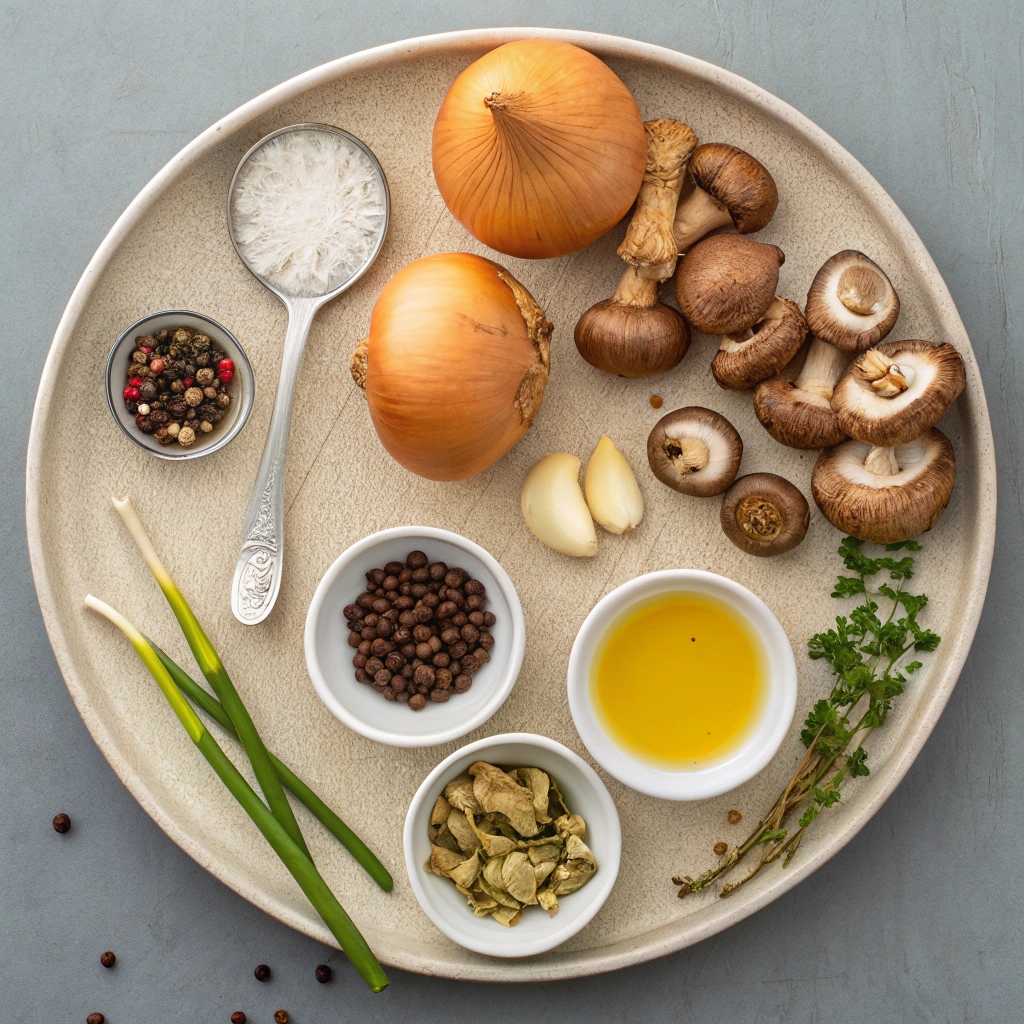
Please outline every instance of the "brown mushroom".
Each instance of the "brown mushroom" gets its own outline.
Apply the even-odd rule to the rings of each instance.
[[[965,371],[963,361],[957,350],[949,343],[935,344],[920,339],[884,343],[867,351],[853,362],[836,386],[831,403],[839,424],[847,435],[860,441],[877,446],[892,446],[907,443],[938,422],[965,387]]]
[[[711,370],[719,385],[726,389],[747,390],[782,370],[797,354],[807,335],[807,324],[797,305],[789,300],[776,296],[762,316],[745,332],[724,336],[718,352],[712,362]]]
[[[685,407],[667,414],[660,419],[649,435],[647,447],[649,462],[653,473],[662,483],[679,492],[701,497],[719,494],[728,488],[737,474],[743,451],[742,439],[730,422],[715,411],[700,407]]]
[[[905,444],[893,447],[875,447],[853,440],[821,452],[812,474],[812,494],[823,515],[838,529],[862,540],[882,544],[909,540],[932,528],[949,501],[955,478],[955,455],[951,443],[937,428],[931,427],[921,436]]]
[[[683,122],[668,117],[644,122],[648,153],[647,165],[634,212],[623,241],[617,251],[622,260],[636,267],[642,275],[665,281],[671,275],[678,255],[672,226],[679,196],[690,159],[697,143],[697,137],[691,128]]]
[[[808,292],[805,314],[810,329],[817,336],[848,352],[863,351],[882,340],[891,330],[897,319],[900,307],[899,298],[889,279],[879,266],[860,251],[844,250],[831,257],[818,271]]]
[[[676,299],[683,314],[695,328],[706,333],[722,335],[739,333],[753,326],[764,313],[775,297],[780,267],[786,258],[780,248],[737,234],[722,234],[708,237],[696,244],[679,262],[674,281]]]
[[[694,150],[689,166],[692,187],[685,189],[676,210],[673,228],[678,251],[683,254],[694,244],[712,231],[725,227],[734,227],[741,235],[757,231],[769,224],[778,206],[778,192],[771,174],[754,157],[732,145],[720,143],[705,143]]]
[[[575,344],[583,358],[599,369],[625,377],[636,378],[664,372],[677,365],[686,353],[690,343],[689,328],[682,316],[674,309],[658,301],[659,282],[641,276],[634,267],[628,267],[612,298],[599,302],[586,311],[577,323],[574,333]]]
[[[802,368],[794,380],[778,376],[758,384],[754,391],[753,403],[755,414],[771,436],[784,445],[801,449],[816,449],[838,444],[846,437],[831,406],[832,390],[849,362],[849,355],[818,338],[813,338],[807,351]]]
[[[773,556],[792,549],[804,539],[809,522],[809,506],[802,493],[791,483],[778,475],[767,473],[747,474],[736,480],[726,493],[721,508],[721,524],[726,535],[743,551],[756,556]]]

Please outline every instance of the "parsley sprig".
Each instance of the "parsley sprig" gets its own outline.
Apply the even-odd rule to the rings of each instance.
[[[909,654],[935,651],[941,638],[916,620],[929,601],[926,596],[909,593],[904,584],[913,577],[914,557],[899,552],[922,550],[914,540],[885,545],[886,554],[873,559],[863,552],[863,541],[846,536],[838,549],[849,575],[838,575],[832,597],[839,599],[862,597],[862,602],[846,615],[836,616],[836,627],[815,635],[808,642],[809,658],[827,662],[835,678],[830,696],[817,702],[806,718],[800,738],[808,750],[776,803],[742,844],[726,852],[721,863],[697,877],[672,878],[682,896],[703,890],[756,849],[760,857],[746,876],[722,886],[720,896],[728,896],[768,864],[783,856],[783,865],[790,863],[807,829],[820,813],[841,799],[841,788],[846,779],[869,775],[864,742],[873,730],[883,726],[895,698],[902,693],[910,676],[923,666],[921,660],[903,661]],[[784,827],[794,812],[803,807],[795,831]],[[882,604],[888,606],[883,619]]]

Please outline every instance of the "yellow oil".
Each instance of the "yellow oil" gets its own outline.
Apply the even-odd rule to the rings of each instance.
[[[630,754],[664,768],[687,768],[720,760],[737,748],[750,733],[762,708],[766,693],[765,656],[754,630],[735,610],[713,599],[693,593],[669,593],[644,602],[611,626],[592,663],[590,685],[596,708],[610,736]]]

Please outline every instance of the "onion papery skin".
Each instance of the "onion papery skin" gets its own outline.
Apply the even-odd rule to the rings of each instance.
[[[387,283],[374,306],[366,352],[365,392],[373,425],[384,447],[406,469],[429,480],[446,481],[462,479],[482,471],[507,452],[525,434],[540,404],[548,369],[548,350],[551,327],[528,293],[502,267],[478,255],[457,253],[428,256],[410,263]]]
[[[559,41],[530,39],[511,42],[490,51],[460,74],[445,97],[434,125],[432,152],[435,181],[450,211],[478,240],[502,253],[523,258],[551,258],[571,253],[597,240],[626,214],[637,196],[646,167],[647,147],[640,110],[628,89],[603,61],[579,47]]]

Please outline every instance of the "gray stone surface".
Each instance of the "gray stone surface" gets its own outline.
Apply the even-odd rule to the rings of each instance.
[[[441,1021],[496,1011],[532,1021],[1007,1021],[1019,1019],[1024,986],[1021,910],[1024,713],[1019,593],[1024,517],[1015,455],[1021,444],[1019,332],[1024,321],[1024,43],[1014,0],[830,3],[819,0],[593,3],[404,4],[392,2],[110,3],[32,3],[0,7],[0,74],[5,150],[0,166],[0,367],[3,373],[0,501],[4,613],[0,630],[0,1020],[29,1022],[80,1021],[97,1009],[112,1023],[224,1021],[239,1007],[258,1023],[283,1006],[295,1021]],[[737,71],[790,102],[839,140],[877,177],[914,223],[947,280],[973,341],[986,383],[1000,459],[1000,531],[989,599],[972,655],[943,719],[908,777],[878,816],[825,869],[757,915],[699,946],[629,971],[557,985],[490,990],[393,972],[391,989],[371,997],[341,956],[277,924],[211,878],[176,848],[136,805],[94,746],[62,684],[36,606],[24,541],[23,476],[29,417],[43,359],[66,299],[90,256],[118,214],[159,167],[207,124],[278,81],[339,55],[396,38],[455,28],[515,23],[590,28],[671,46]],[[317,986],[312,968],[326,958],[337,968],[333,984]],[[52,832],[49,818],[63,809],[75,823],[65,837]],[[251,974],[259,961],[273,966],[273,981],[260,985]],[[120,958],[111,972],[98,965],[105,948]]]

